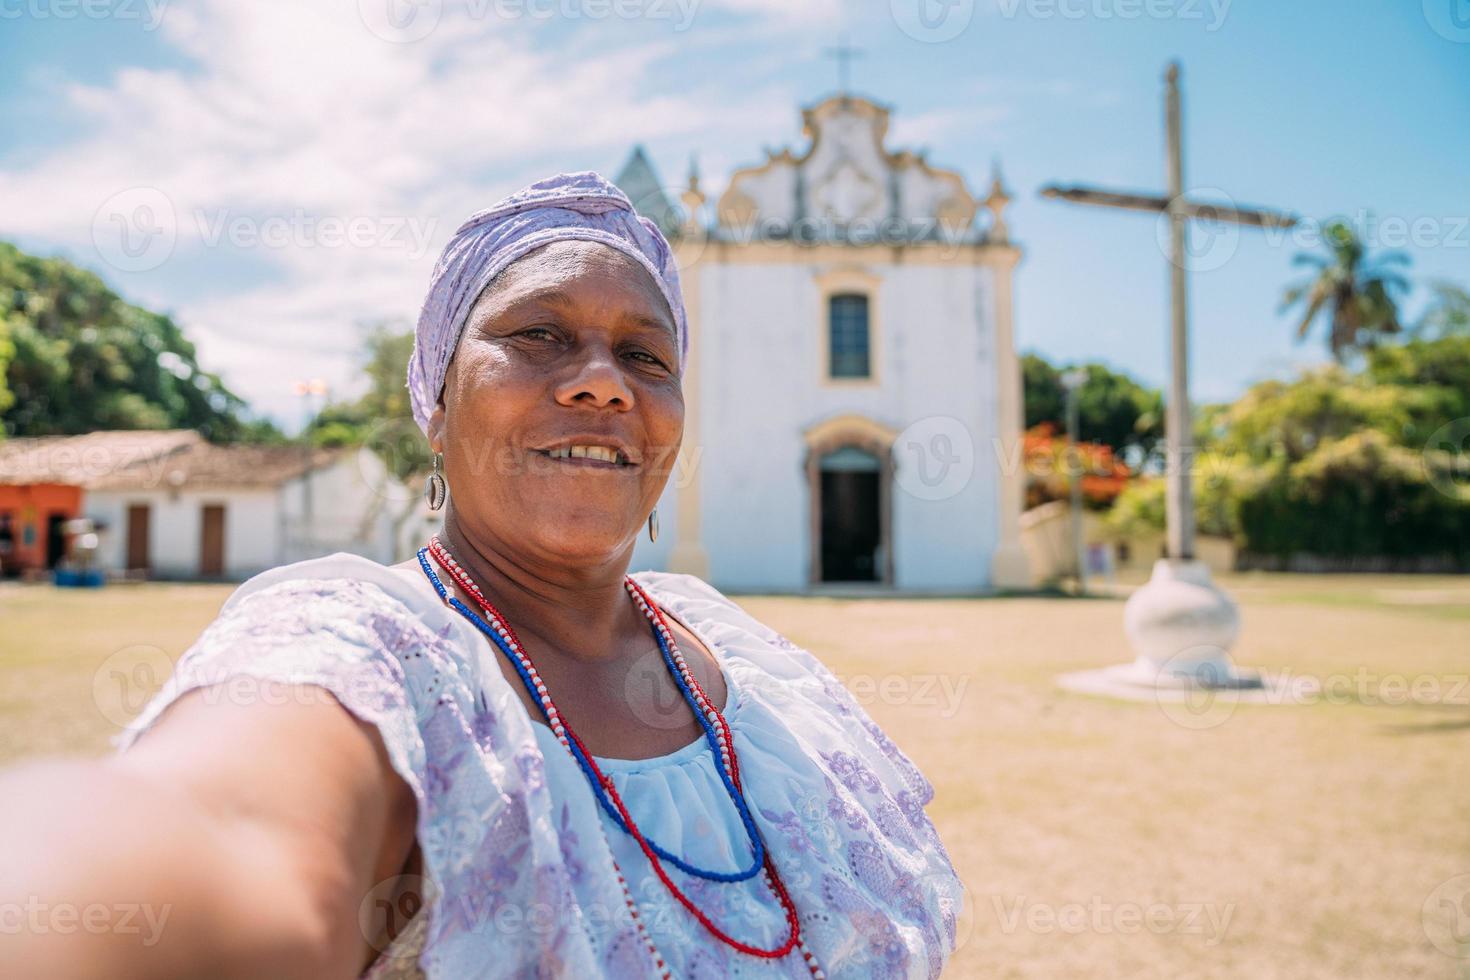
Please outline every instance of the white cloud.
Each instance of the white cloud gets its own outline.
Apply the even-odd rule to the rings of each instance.
[[[766,90],[746,94],[737,110],[726,110],[698,80],[668,84],[657,75],[674,41],[665,38],[613,47],[579,42],[576,32],[555,51],[537,48],[534,23],[453,14],[447,5],[432,34],[412,44],[387,43],[364,26],[354,0],[258,0],[249,4],[204,0],[167,9],[162,35],[197,65],[189,70],[131,67],[101,85],[72,85],[59,91],[63,109],[84,121],[84,137],[0,173],[0,203],[8,233],[88,257],[106,273],[106,259],[132,275],[110,275],[136,295],[164,296],[187,260],[209,248],[219,255],[265,270],[268,282],[243,289],[222,286],[189,303],[168,302],[198,344],[201,358],[262,411],[290,420],[298,410],[287,389],[297,376],[327,376],[339,391],[351,385],[358,323],[415,316],[437,252],[463,217],[553,169],[621,159],[636,141],[701,147],[756,144],[780,118],[796,127],[795,105]],[[157,264],[119,265],[117,253],[94,245],[94,216],[121,191],[153,187],[148,223],[176,231],[172,249]],[[368,244],[338,244],[323,232],[324,223],[368,225]],[[427,247],[409,248],[402,228],[395,243],[389,224],[402,220],[433,231]],[[101,214],[102,233],[133,215]],[[768,5],[750,0],[720,0],[758,13]],[[276,248],[251,241],[274,231],[284,234]]]

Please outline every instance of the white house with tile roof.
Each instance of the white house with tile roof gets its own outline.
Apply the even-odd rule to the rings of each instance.
[[[0,516],[13,530],[18,555],[29,534],[31,567],[51,567],[65,552],[65,541],[46,539],[63,534],[66,520],[91,517],[99,532],[98,564],[108,572],[176,579],[242,579],[269,567],[343,550],[387,563],[408,557],[431,523],[417,491],[410,491],[391,476],[379,457],[367,450],[212,444],[190,429],[155,432],[101,431],[83,435],[12,439],[0,444],[0,491],[0,503],[11,498],[19,502]]]

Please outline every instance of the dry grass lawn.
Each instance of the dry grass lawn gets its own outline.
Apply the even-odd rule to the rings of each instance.
[[[1325,678],[1328,695],[1306,706],[1212,705],[1181,709],[1071,695],[1054,687],[1057,673],[1127,661],[1119,599],[916,600],[741,597],[745,607],[827,661],[933,780],[938,794],[931,811],[969,889],[961,949],[948,975],[1001,978],[1112,977],[1309,978],[1470,977],[1470,879],[1435,890],[1470,867],[1470,582],[1463,578],[1246,575],[1225,580],[1242,607],[1245,626],[1235,657],[1244,665]],[[218,609],[227,586],[151,585],[83,593],[11,586],[0,588],[0,761],[60,751],[98,752],[160,675]],[[1459,957],[1437,950],[1430,937],[1446,942],[1456,901],[1462,910]]]

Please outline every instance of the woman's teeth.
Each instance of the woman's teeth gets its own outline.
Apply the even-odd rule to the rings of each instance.
[[[609,447],[597,446],[572,446],[547,450],[547,455],[554,459],[565,458],[591,458],[626,466],[627,461],[619,451]]]

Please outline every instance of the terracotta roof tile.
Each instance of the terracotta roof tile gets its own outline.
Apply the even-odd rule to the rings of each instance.
[[[101,490],[267,488],[281,485],[310,468],[318,469],[336,461],[346,449],[305,449],[299,446],[212,445],[192,430],[96,432],[77,436],[14,439],[0,444],[0,484],[59,483]]]

